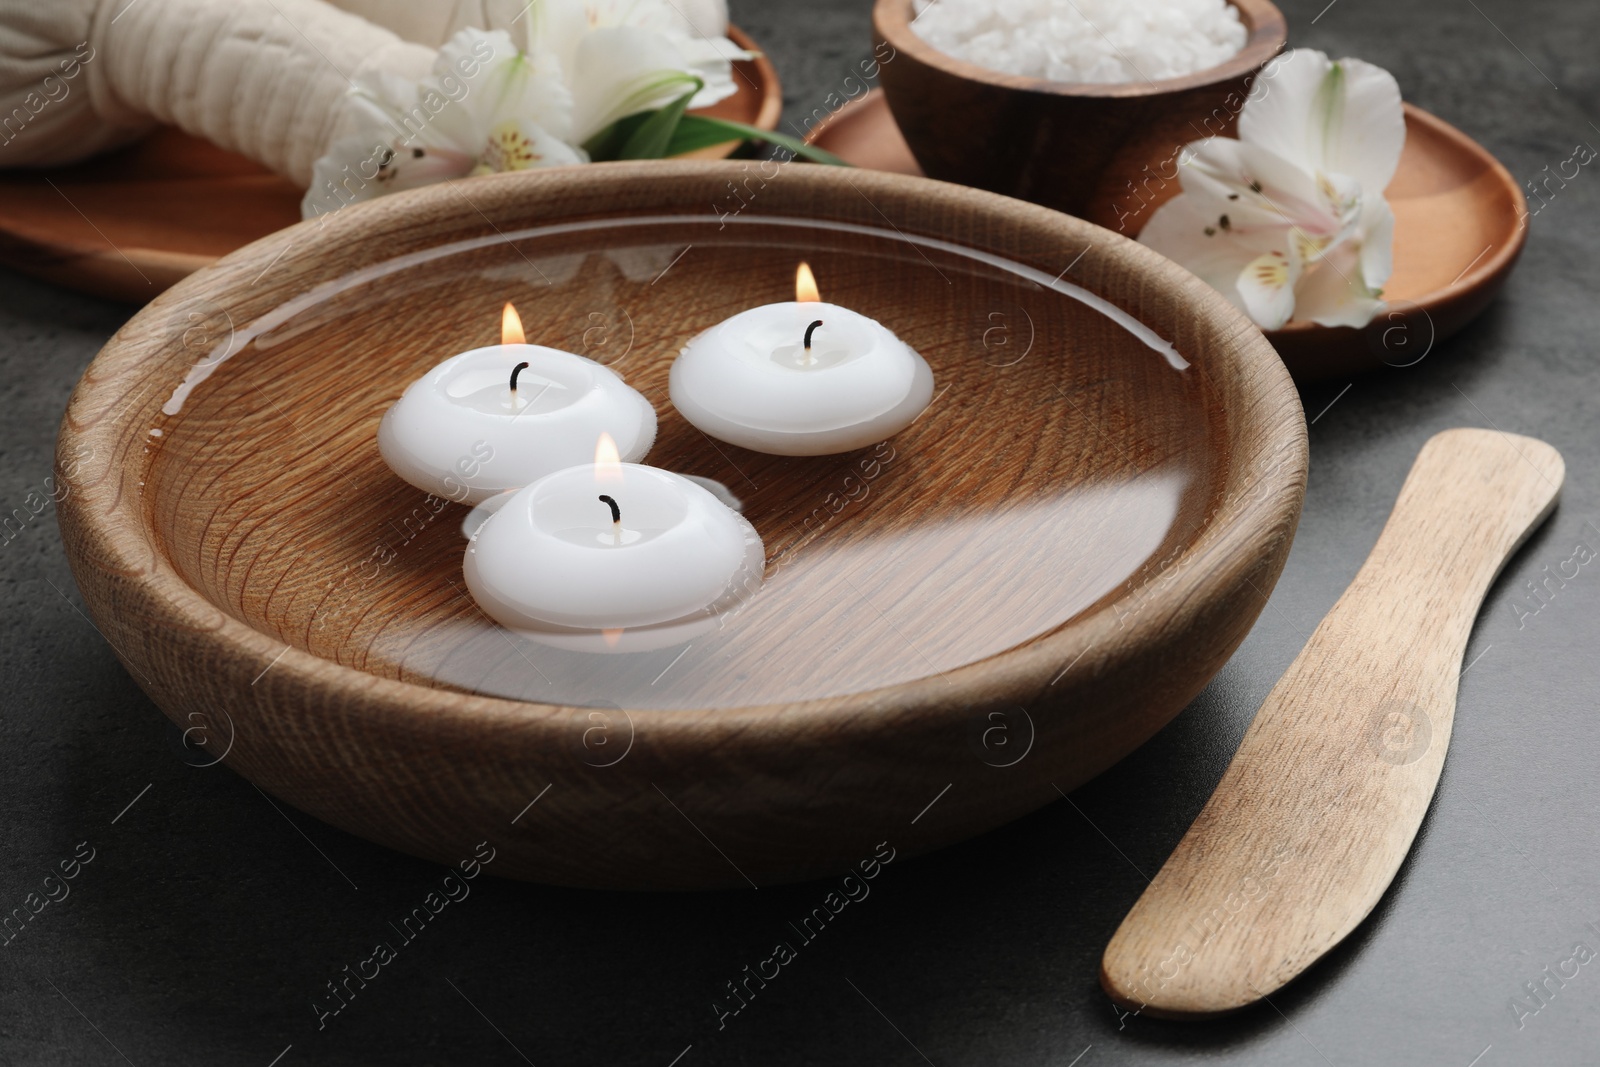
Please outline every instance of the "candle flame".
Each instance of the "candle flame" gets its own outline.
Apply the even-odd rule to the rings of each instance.
[[[620,454],[614,440],[608,433],[602,432],[599,436],[595,453],[596,479],[597,483],[619,483],[622,479]]]
[[[502,314],[501,337],[501,344],[505,345],[526,343],[525,333],[519,316],[512,304],[508,301],[504,306]]]
[[[813,273],[808,263],[802,261],[797,268],[795,287],[797,302],[820,302],[820,293]]]

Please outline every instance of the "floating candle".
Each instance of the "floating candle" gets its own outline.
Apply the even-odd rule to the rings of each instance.
[[[643,458],[655,440],[656,416],[648,401],[605,366],[572,353],[525,343],[521,323],[511,303],[502,310],[502,344],[470,350],[446,360],[409,387],[379,423],[378,442],[382,457],[397,474],[419,488],[455,501],[475,504],[505,490],[521,488],[556,470],[589,462],[592,443],[600,433],[610,433],[629,462]]]
[[[822,455],[848,451],[879,442],[908,426],[927,406],[933,393],[933,374],[922,357],[878,322],[846,308],[820,301],[810,268],[802,262],[796,274],[796,301],[760,306],[735,315],[692,339],[670,368],[670,396],[675,407],[694,425],[712,437],[758,451],[782,455]]]
[[[602,436],[594,462],[552,473],[514,494],[477,528],[465,553],[464,572],[468,588],[485,613],[504,626],[554,645],[594,651],[632,651],[679,643],[715,625],[720,616],[760,586],[765,550],[755,528],[704,488],[682,476],[647,466],[621,463],[611,439]]]

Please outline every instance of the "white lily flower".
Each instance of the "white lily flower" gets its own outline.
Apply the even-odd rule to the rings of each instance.
[[[730,65],[704,41],[674,38],[631,25],[599,28],[584,35],[577,47],[573,65],[575,139],[582,142],[627,115],[659,108],[684,95],[697,77],[703,84],[688,103],[691,108],[706,107],[736,92]]]
[[[575,104],[575,139],[579,144],[623,116],[664,106],[683,94],[694,77],[704,83],[690,102],[690,108],[705,108],[738,92],[731,63],[754,57],[722,35],[726,26],[725,7],[708,10],[695,6],[693,18],[672,0],[539,0],[526,20],[528,51],[551,56],[568,73]],[[701,31],[718,25],[722,26],[714,36]]]
[[[307,218],[389,192],[470,175],[585,162],[587,157],[570,143],[573,118],[572,97],[552,60],[534,58],[516,50],[507,32],[464,29],[440,48],[431,76],[416,83],[383,72],[358,76],[349,97],[345,127],[354,129],[339,138],[315,164],[312,183],[302,202],[302,215]]]
[[[738,92],[731,63],[753,57],[724,37],[727,10],[721,0],[699,0],[686,15],[674,0],[535,0],[522,21],[525,47],[519,50],[506,30],[461,29],[441,47],[431,75],[419,83],[381,72],[356,76],[338,137],[314,166],[312,185],[302,201],[302,215],[307,218],[385,193],[477,174],[588,162],[583,143],[623,117],[664,107],[701,82],[688,106],[704,108]]]
[[[1302,49],[1286,53],[1264,69],[1239,118],[1239,140],[1215,138],[1188,145],[1182,160],[1182,193],[1155,211],[1138,239],[1199,275],[1265,329],[1277,329],[1293,319],[1331,326],[1365,326],[1384,306],[1380,295],[1392,269],[1393,214],[1382,195],[1397,168],[1406,133],[1399,87],[1390,73],[1356,58],[1331,61],[1324,53]]]

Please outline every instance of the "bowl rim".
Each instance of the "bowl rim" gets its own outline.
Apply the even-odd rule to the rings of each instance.
[[[914,0],[875,0],[872,14],[874,29],[882,40],[921,63],[956,78],[1010,90],[1049,96],[1114,99],[1135,99],[1174,94],[1236,81],[1258,70],[1286,47],[1288,33],[1285,17],[1270,0],[1227,0],[1239,13],[1249,32],[1242,50],[1220,64],[1174,78],[1115,83],[1063,82],[995,71],[958,58],[927,43],[911,26]]]
[[[141,667],[160,657],[165,674],[240,662],[243,679],[271,664],[270,684],[249,690],[264,710],[307,698],[365,720],[414,712],[427,717],[403,721],[411,730],[464,735],[497,728],[531,734],[558,730],[590,706],[535,703],[422,685],[368,673],[319,656],[236,618],[185,580],[167,557],[138,490],[142,466],[115,467],[114,458],[146,445],[147,413],[129,400],[145,376],[191,366],[169,328],[190,302],[222,287],[247,287],[267,309],[317,284],[304,279],[260,285],[261,268],[322,229],[324,279],[348,274],[418,216],[499,229],[494,214],[541,210],[573,188],[618,204],[641,182],[702,183],[708,190],[745,173],[743,163],[718,161],[647,161],[598,164],[491,175],[473,179],[470,201],[452,185],[436,185],[383,197],[287,228],[229,254],[158,296],[116,332],[85,370],[68,403],[57,441],[57,470],[68,470],[85,453],[110,457],[103,471],[71,477],[57,515],[79,585],[112,586],[119,610],[132,612],[145,660],[130,656],[107,636],[114,652],[158,704],[166,691]],[[1173,301],[1172,321],[1189,322],[1202,307],[1221,318],[1210,330],[1241,402],[1235,411],[1219,403],[1230,388],[1193,361],[1222,417],[1213,426],[1214,447],[1225,452],[1204,523],[1158,575],[1101,601],[1032,641],[939,674],[834,697],[741,707],[621,709],[667,751],[710,744],[789,747],[823,733],[834,741],[878,735],[910,716],[957,717],[1004,700],[1029,705],[1075,667],[1094,677],[1166,643],[1232,592],[1297,527],[1308,466],[1306,423],[1294,383],[1261,331],[1206,284],[1148,248],[1082,220],[996,194],[917,177],[807,165],[785,172],[783,185],[822,186],[873,205],[936,204],[1018,221],[1031,234],[1057,230],[1076,247],[1086,238],[1135,261],[1143,291],[1154,282]],[[178,631],[189,645],[178,664],[150,638],[164,627]],[[1235,436],[1253,447],[1241,455],[1232,446]]]

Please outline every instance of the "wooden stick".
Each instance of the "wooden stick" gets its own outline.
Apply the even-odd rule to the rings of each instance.
[[[1377,544],[1357,575],[1263,704],[1219,786],[1179,845],[1112,937],[1102,961],[1101,984],[1117,1003],[1159,1017],[1201,1017],[1237,1010],[1275,992],[1335,946],[1369,914],[1402,863],[1430,803],[1450,739],[1463,654],[1481,601],[1506,561],[1555,506],[1565,468],[1559,453],[1541,441],[1492,431],[1459,428],[1438,434],[1423,447]]]

